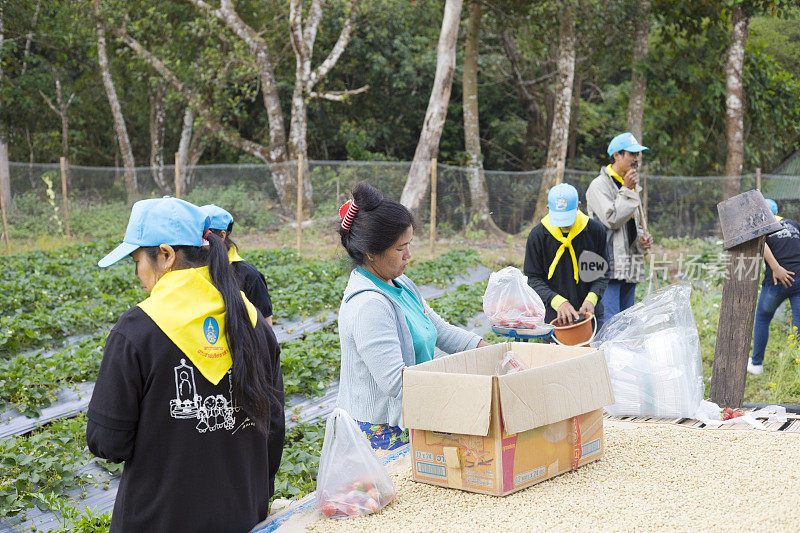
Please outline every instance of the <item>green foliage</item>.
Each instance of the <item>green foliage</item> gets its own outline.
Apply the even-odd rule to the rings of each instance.
[[[429,302],[430,306],[446,321],[453,324],[463,325],[467,325],[468,320],[483,310],[482,301],[483,294],[485,293],[488,282],[481,282],[471,285],[462,285],[440,297]]]
[[[111,512],[102,513],[87,507],[81,510],[76,507],[71,501],[67,501],[52,493],[35,493],[35,497],[46,505],[54,514],[58,520],[59,524],[58,528],[51,530],[60,533],[92,533],[109,532],[111,523]]]
[[[14,405],[22,414],[31,417],[39,417],[41,409],[50,406],[56,399],[58,390],[67,385],[94,380],[99,370],[106,334],[101,333],[46,355],[39,351],[24,352],[5,360],[0,359],[0,404]]]
[[[314,424],[302,423],[296,425],[287,431],[280,468],[276,476],[274,498],[299,498],[315,490],[320,457],[325,431],[325,422],[321,421]]]
[[[480,256],[476,250],[470,249],[459,249],[447,252],[433,259],[412,264],[407,270],[406,274],[418,285],[434,284],[439,287],[444,287],[454,280],[457,275],[463,273],[469,268],[480,264]]]
[[[235,221],[233,235],[234,240],[237,233],[256,230],[264,231],[275,227],[277,221],[277,217],[274,211],[269,209],[272,204],[268,194],[256,190],[249,184],[242,182],[236,182],[226,186],[210,186],[206,185],[194,187],[185,198],[188,201],[200,206],[212,203],[223,207],[232,214]]]
[[[145,298],[130,264],[124,260],[106,269],[96,267],[96,261],[117,245],[117,241],[100,241],[95,243],[72,245],[49,251],[40,251],[15,254],[0,259],[0,308],[6,310],[0,318],[0,357],[26,348],[45,347],[70,335],[95,330],[100,326],[113,324],[126,310]]]
[[[25,436],[0,439],[0,512],[0,516],[15,516],[34,505],[44,506],[48,503],[39,495],[49,493],[60,496],[70,489],[90,483],[86,474],[80,473],[89,460],[89,455],[84,450],[86,446],[85,433],[86,418],[83,414],[76,418],[59,421]]]
[[[341,352],[337,326],[332,326],[323,330],[308,334],[300,339],[284,343],[281,348],[281,365],[284,377],[284,387],[286,395],[295,394],[320,394],[333,381],[338,377]]]

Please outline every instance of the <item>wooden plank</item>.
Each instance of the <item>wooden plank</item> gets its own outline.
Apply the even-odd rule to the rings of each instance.
[[[762,254],[764,240],[763,236],[733,247],[728,250],[728,261],[720,306],[720,312],[711,383],[710,400],[721,406],[740,407],[743,401],[745,388],[747,360],[752,340],[755,311]]]

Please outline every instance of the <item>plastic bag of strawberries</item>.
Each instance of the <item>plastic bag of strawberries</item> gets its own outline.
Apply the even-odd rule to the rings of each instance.
[[[396,492],[388,474],[379,461],[369,442],[350,415],[342,409],[338,408],[328,417],[317,480],[316,499],[317,507],[324,516],[332,518],[346,518],[365,515],[379,511],[395,498]]]

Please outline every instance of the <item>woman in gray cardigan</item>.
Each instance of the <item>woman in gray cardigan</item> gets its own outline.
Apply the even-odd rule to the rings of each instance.
[[[414,283],[403,274],[411,257],[410,248],[414,227],[413,215],[401,204],[384,198],[377,189],[366,183],[360,183],[353,189],[353,198],[340,208],[342,222],[339,231],[342,244],[357,267],[351,272],[340,309],[338,321],[342,353],[338,405],[354,418],[375,448],[394,449],[409,441],[407,431],[402,430],[402,368],[431,360],[435,346],[448,354],[486,345],[480,336],[451,325],[440,318],[427,304]]]

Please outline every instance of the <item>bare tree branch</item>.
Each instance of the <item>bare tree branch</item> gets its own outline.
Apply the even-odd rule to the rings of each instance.
[[[325,77],[331,69],[338,61],[340,57],[348,45],[352,35],[353,23],[353,19],[356,8],[356,2],[352,2],[349,6],[350,10],[336,43],[328,56],[311,74],[309,82],[309,89],[313,87],[317,82]]]
[[[303,38],[302,17],[302,12],[301,5],[299,0],[290,0],[290,8],[289,25],[291,41],[296,54],[298,57],[298,61],[303,60],[310,54],[305,46],[305,42]]]
[[[61,113],[52,102],[40,89],[39,93],[53,112],[54,112],[60,116]]]
[[[340,91],[329,91],[309,92],[309,98],[317,98],[332,101],[342,102],[346,101],[349,96],[366,92],[370,87],[368,84],[357,89]]]
[[[283,117],[274,70],[274,64],[268,44],[255,30],[244,22],[234,8],[230,0],[221,0],[220,8],[214,8],[203,0],[189,0],[194,6],[207,12],[225,24],[228,29],[245,42],[256,57],[256,64],[262,89],[263,103],[268,115],[270,147],[270,161],[282,161],[286,159],[286,137]]]
[[[146,49],[123,28],[111,28],[115,35],[130,48],[144,61],[157,71],[178,93],[182,94],[189,104],[197,110],[208,128],[211,132],[220,136],[224,141],[265,162],[272,162],[265,147],[259,144],[243,138],[239,133],[223,124],[215,117],[211,106],[195,91],[188,87],[179,79],[172,72],[159,58]]]

